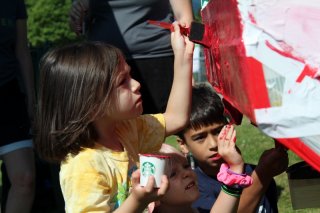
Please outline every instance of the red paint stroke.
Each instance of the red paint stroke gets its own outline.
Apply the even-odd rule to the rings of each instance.
[[[319,165],[320,160],[320,156],[311,148],[304,143],[302,142],[300,138],[277,138],[276,140],[294,152],[304,160],[310,165],[318,171],[320,172],[320,163]]]
[[[202,17],[202,22],[209,30],[211,37],[211,46],[208,48],[204,48],[206,69],[208,80],[218,93],[222,94],[224,99],[234,110],[229,107],[225,107],[225,113],[230,119],[232,123],[241,124],[242,114],[253,117],[253,114],[247,90],[244,88],[247,84],[244,79],[247,74],[247,67],[245,59],[245,50],[241,37],[243,30],[240,19],[240,14],[237,8],[237,1],[216,0],[218,1],[210,1],[205,8],[201,11]]]
[[[251,22],[251,23],[256,24],[258,23],[256,22],[255,18],[252,13],[249,12],[249,14],[248,12],[249,18]]]
[[[315,78],[317,71],[317,69],[313,68],[306,64],[302,72],[297,79],[296,82],[301,83],[304,78],[304,77],[308,76],[312,78]],[[282,51],[273,46],[272,45],[269,41],[266,41],[266,45],[271,49],[278,53],[279,54],[285,57],[290,58],[305,64],[305,61],[301,58],[294,56],[289,52],[287,51]]]
[[[314,68],[312,68],[308,65],[306,65],[303,70],[299,76],[296,81],[297,83],[301,83],[303,79],[307,76],[312,77],[310,78],[314,78],[317,72],[318,71]]]
[[[219,140],[226,140],[227,133],[228,129],[227,131],[227,125],[225,125],[220,132],[218,136]]]
[[[237,139],[238,138],[234,137],[233,142],[236,143]]]
[[[265,42],[267,47],[268,47],[272,50],[283,56],[287,58],[290,58],[300,62],[305,63],[303,59],[295,56],[288,52],[280,50],[275,47],[268,41]]]
[[[167,29],[171,31],[175,31],[173,29],[173,27],[172,23],[163,22],[161,21],[151,20],[147,20],[148,23],[153,25],[161,27],[165,29]],[[180,26],[181,35],[182,34],[188,36],[189,34],[189,30],[190,32],[189,28],[185,28]]]
[[[155,25],[161,27],[165,29],[167,29],[171,30],[172,26],[172,24],[170,23],[158,21],[152,20],[150,20],[146,21],[150,24]]]

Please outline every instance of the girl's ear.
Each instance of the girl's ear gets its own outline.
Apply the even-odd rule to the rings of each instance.
[[[179,137],[177,137],[177,141],[180,147],[181,152],[185,155],[186,155],[190,152],[189,151],[186,144],[184,140]]]

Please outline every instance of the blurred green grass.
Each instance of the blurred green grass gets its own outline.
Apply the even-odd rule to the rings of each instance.
[[[263,151],[274,147],[274,143],[273,139],[269,137],[262,133],[259,129],[252,125],[248,119],[244,118],[241,125],[236,127],[237,133],[237,144],[241,151],[244,159],[248,163],[257,164],[260,156],[263,152]],[[292,207],[290,194],[289,190],[287,174],[285,172],[275,177],[276,184],[280,194],[278,202],[278,208],[280,213],[320,213],[320,208],[314,209],[309,209],[293,210]],[[298,162],[302,161],[296,154],[289,150],[288,152],[289,160],[289,166]],[[166,143],[176,146],[175,136],[167,137]]]

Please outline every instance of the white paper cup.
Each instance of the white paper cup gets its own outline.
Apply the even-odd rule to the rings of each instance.
[[[147,154],[140,154],[140,174],[141,172],[140,179],[140,185],[142,186],[146,186],[149,176],[154,176],[155,180],[154,188],[159,188],[161,184],[161,178],[165,171],[165,168],[167,160],[171,157],[163,155]]]

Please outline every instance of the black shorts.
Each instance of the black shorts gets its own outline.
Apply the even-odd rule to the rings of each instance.
[[[25,95],[21,91],[17,80],[12,80],[4,85],[0,86],[0,156],[14,150],[26,147],[32,146],[30,131],[30,123],[28,115],[27,108],[25,100]]]

